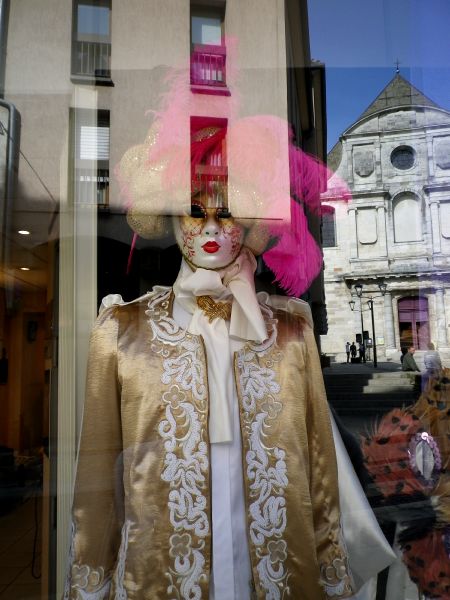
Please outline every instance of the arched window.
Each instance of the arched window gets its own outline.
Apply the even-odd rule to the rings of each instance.
[[[421,202],[417,197],[412,194],[403,194],[394,201],[393,209],[394,229],[394,238],[395,242],[407,242],[420,241],[423,239]]]
[[[330,247],[334,247],[337,245],[336,240],[336,227],[335,210],[333,207],[326,205],[322,205],[322,246],[325,248]]]

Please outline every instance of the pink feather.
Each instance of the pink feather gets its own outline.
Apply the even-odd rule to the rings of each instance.
[[[297,201],[291,200],[291,226],[285,225],[272,225],[271,230],[274,235],[278,235],[278,240],[275,246],[263,254],[263,260],[275,275],[275,279],[287,293],[298,297],[307,290],[321,269],[323,260],[321,250],[309,231],[306,218],[302,208]]]

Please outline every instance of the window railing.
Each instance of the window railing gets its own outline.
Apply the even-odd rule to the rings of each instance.
[[[226,87],[226,50],[225,46],[211,45],[195,45],[191,57],[191,84],[194,86],[206,86],[214,88],[222,88]]]
[[[80,41],[76,40],[74,44],[72,71],[72,75],[79,77],[91,77],[109,79],[110,75],[111,43],[107,43],[87,41]]]
[[[109,205],[109,169],[98,169],[96,172],[91,169],[86,169],[78,168],[76,171],[77,185],[76,200],[78,204],[92,204],[96,203],[100,208],[107,208]]]

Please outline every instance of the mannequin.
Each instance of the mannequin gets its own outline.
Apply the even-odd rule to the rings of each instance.
[[[183,258],[179,274],[172,288],[157,287],[137,300],[125,303],[117,294],[105,298],[92,334],[73,508],[73,528],[65,600],[155,600],[260,600],[345,598],[393,560],[392,555],[369,508],[336,431],[340,479],[349,491],[340,506],[335,447],[309,305],[300,300],[254,292],[255,256],[261,255],[285,290],[296,297],[306,290],[321,268],[322,255],[308,230],[301,199],[312,210],[320,210],[319,185],[326,175],[319,164],[289,143],[292,190],[281,193],[286,176],[283,164],[286,124],[272,116],[248,117],[226,125],[191,124],[191,204],[186,208],[180,147],[186,140],[164,113],[152,126],[144,143],[128,150],[115,172],[127,205],[127,221],[137,236],[159,240],[173,232]],[[201,175],[222,151],[227,136],[235,141],[236,157],[233,182]],[[248,216],[234,219],[230,206]],[[348,531],[344,544],[340,517]]]
[[[202,193],[193,198],[195,218],[189,215],[173,219],[176,238],[184,260],[174,288],[158,288],[134,302],[114,304],[117,298],[108,300],[92,332],[87,387],[74,499],[71,569],[66,588],[66,598],[200,599],[301,598],[307,600],[350,597],[352,581],[341,536],[336,464],[330,421],[308,307],[304,302],[255,294],[253,279],[256,259],[245,246],[246,229]]]

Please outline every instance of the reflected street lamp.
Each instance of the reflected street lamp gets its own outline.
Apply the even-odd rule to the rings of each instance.
[[[374,315],[373,304],[373,300],[372,298],[367,301],[367,303],[371,312],[372,329],[373,339],[373,361],[374,367],[377,367],[377,359],[376,338],[375,328]]]
[[[378,297],[384,297],[387,290],[387,284],[383,281],[377,284],[380,291],[380,295],[373,295],[373,291],[364,292],[362,283],[355,284],[354,288],[357,296],[360,300],[361,323],[362,333],[362,343],[364,344],[363,310],[362,301],[363,294],[367,293],[370,296],[367,302],[371,315],[373,343],[373,364],[374,368],[377,368],[377,359],[376,336],[375,328],[374,309],[374,304],[373,300]],[[349,304],[352,311],[355,311],[355,301],[351,300]]]
[[[358,287],[357,294],[359,298],[360,302],[360,306],[359,310],[361,319],[361,343],[364,344],[364,331],[363,312],[361,296],[362,296],[362,286],[360,283],[357,287],[356,285],[355,288]],[[354,311],[355,309],[355,300],[350,300],[349,303],[351,310]],[[365,352],[363,355],[364,358],[364,362],[366,362],[365,357]],[[359,291],[361,294],[360,296],[358,293]]]

